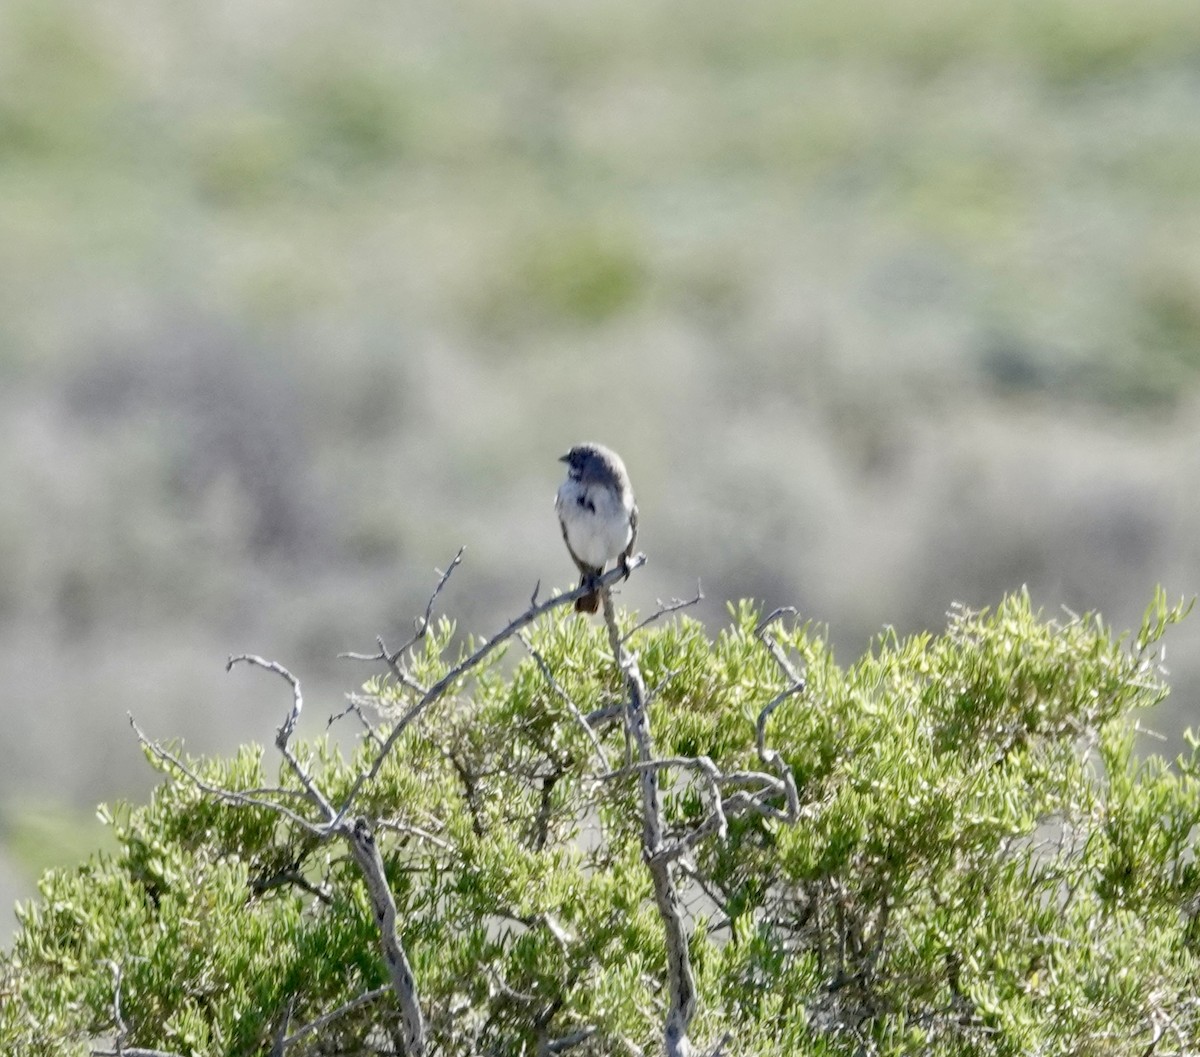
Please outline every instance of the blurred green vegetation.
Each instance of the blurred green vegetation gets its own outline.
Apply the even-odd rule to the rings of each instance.
[[[85,816],[69,808],[41,801],[14,804],[6,808],[0,822],[5,847],[19,867],[32,875],[38,875],[50,869],[76,864],[92,852],[115,850],[116,843],[110,830],[93,815]]]
[[[1083,395],[1113,403],[1174,400],[1194,383],[1200,125],[1195,105],[1200,18],[1186,0],[995,5],[987,9],[948,0],[889,6],[757,0],[732,12],[717,3],[640,5],[614,0],[591,12],[464,3],[451,10],[366,4],[334,14],[313,9],[167,12],[129,2],[98,10],[69,0],[16,0],[0,14],[0,163],[10,308],[5,357],[35,369],[48,358],[94,356],[92,341],[48,324],[74,292],[90,293],[79,323],[122,329],[125,312],[183,305],[273,333],[318,312],[350,325],[365,313],[447,331],[464,354],[502,339],[517,348],[565,322],[588,330],[629,312],[685,313],[676,274],[689,258],[714,255],[751,288],[768,276],[875,267],[914,250],[971,281],[942,307],[1019,336],[1044,361],[1030,378],[1052,378],[1054,358],[1075,351],[1094,374]],[[961,350],[972,386],[988,385],[988,357],[971,358],[971,342]],[[927,373],[916,352],[901,353],[900,373]],[[752,296],[737,315],[750,322],[763,308]]]
[[[337,701],[350,676],[332,657],[404,626],[440,567],[466,542],[471,589],[447,602],[471,629],[487,629],[532,587],[570,579],[548,503],[560,449],[590,435],[621,449],[639,492],[651,595],[685,595],[702,579],[711,618],[729,596],[798,605],[853,651],[887,623],[906,631],[938,625],[952,599],[983,606],[1026,583],[1042,605],[1103,610],[1117,624],[1131,623],[1154,582],[1179,595],[1200,589],[1200,37],[1195,0],[1063,0],[986,6],[939,0],[887,5],[833,2],[511,4],[159,5],[143,1],[11,0],[0,7],[0,669],[9,745],[0,750],[0,794],[87,804],[146,783],[119,716],[127,708],[216,750],[263,731],[249,691],[219,674],[224,655],[253,647],[309,672],[316,700]],[[1195,715],[1200,639],[1185,630],[1174,663],[1177,711],[1159,721],[1173,735]]]

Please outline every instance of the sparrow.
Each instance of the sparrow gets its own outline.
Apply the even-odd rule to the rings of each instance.
[[[610,560],[616,559],[627,578],[629,574],[628,561],[633,552],[638,527],[638,512],[628,474],[621,458],[611,449],[596,443],[585,443],[574,446],[558,460],[568,465],[567,478],[559,488],[555,504],[566,546],[581,574],[580,588],[593,585]],[[575,608],[577,612],[595,613],[599,606],[599,590],[594,588],[576,600]]]

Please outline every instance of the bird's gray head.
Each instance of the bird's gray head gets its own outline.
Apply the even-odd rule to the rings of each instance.
[[[589,442],[576,445],[558,460],[567,464],[569,476],[577,481],[590,482],[617,483],[626,478],[626,473],[623,462],[615,452],[603,445]]]

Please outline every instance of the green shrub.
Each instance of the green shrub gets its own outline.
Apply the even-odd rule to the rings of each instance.
[[[698,996],[690,1033],[698,1050],[731,1054],[1137,1054],[1194,1052],[1200,1043],[1196,993],[1200,873],[1194,860],[1194,830],[1200,820],[1200,756],[1140,759],[1133,750],[1136,715],[1165,696],[1153,654],[1164,629],[1184,614],[1157,596],[1138,635],[1116,638],[1097,618],[1046,621],[1021,594],[988,613],[956,612],[941,636],[882,637],[864,658],[840,668],[816,627],[775,621],[765,641],[756,609],[744,603],[716,639],[686,617],[636,631],[629,641],[651,694],[648,713],[659,759],[707,757],[733,789],[751,789],[768,765],[755,740],[760,713],[788,684],[784,662],[804,671],[807,684],[766,719],[765,744],[781,753],[798,791],[799,815],[787,821],[783,796],[764,796],[768,812],[727,810],[726,833],[709,832],[713,797],[696,766],[664,768],[660,786],[668,842],[692,833],[694,848],[674,861]],[[505,667],[490,658],[446,687],[379,758],[378,743],[412,706],[414,692],[391,677],[371,681],[364,694],[384,720],[348,759],[326,740],[290,749],[333,805],[346,803],[359,775],[380,758],[378,773],[360,787],[352,809],[373,822],[435,1054],[634,1053],[660,1050],[667,997],[663,921],[652,896],[638,796],[619,713],[628,691],[601,628],[559,611],[530,627],[527,656]],[[0,966],[0,1051],[23,1055],[79,1055],[117,1035],[114,966],[119,970],[122,1044],[197,1056],[266,1054],[276,1039],[288,1054],[394,1054],[404,1046],[364,877],[342,845],[265,806],[232,803],[205,790],[258,790],[314,823],[295,768],[276,768],[261,749],[247,746],[235,759],[188,760],[149,750],[165,777],[148,805],[105,811],[120,850],[42,877],[39,899],[19,909],[21,933]],[[454,668],[444,624],[410,657],[405,680],[431,687]],[[304,1025],[377,988],[379,993],[305,1034]]]

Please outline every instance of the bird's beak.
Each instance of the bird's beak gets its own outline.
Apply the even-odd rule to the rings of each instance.
[[[558,458],[558,461],[566,463],[570,462],[570,454],[568,453]]]

